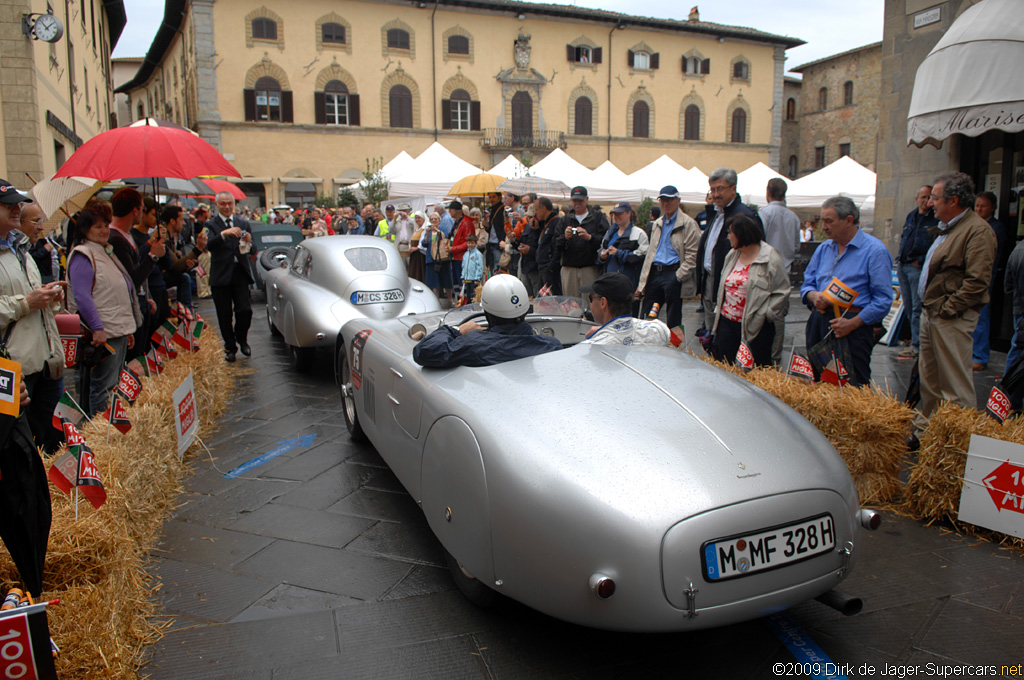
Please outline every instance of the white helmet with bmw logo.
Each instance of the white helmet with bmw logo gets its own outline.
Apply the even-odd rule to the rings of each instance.
[[[481,304],[484,312],[503,319],[517,319],[528,313],[529,307],[528,293],[523,283],[516,277],[506,274],[500,274],[491,277],[484,285],[481,295]]]

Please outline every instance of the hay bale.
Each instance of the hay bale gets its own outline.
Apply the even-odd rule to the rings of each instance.
[[[896,500],[900,493],[899,473],[905,452],[904,437],[909,428],[912,412],[907,405],[891,396],[872,389],[846,386],[842,389],[826,383],[813,383],[786,375],[772,368],[757,368],[746,373],[741,368],[704,358],[716,366],[740,376],[786,403],[809,421],[826,436],[847,464],[855,483],[861,504],[881,504]]]
[[[931,417],[922,439],[916,462],[911,465],[904,504],[899,508],[910,517],[921,520],[948,522],[958,531],[1024,549],[1024,540],[958,521],[958,511],[971,435],[975,434],[1024,445],[1024,420],[1019,418],[1000,424],[988,415],[975,409],[966,409],[950,402],[941,405]]]
[[[201,431],[208,431],[219,420],[235,376],[222,359],[220,343],[211,336],[196,354],[181,353],[159,377],[143,378],[144,388],[136,404],[128,409],[132,429],[125,435],[113,429],[107,442],[107,424],[102,419],[80,429],[94,453],[107,494],[107,502],[97,511],[82,498],[77,521],[72,498],[51,486],[53,518],[44,575],[45,599],[60,599],[62,604],[49,608],[50,633],[62,651],[57,660],[58,674],[68,678],[135,678],[146,645],[158,640],[167,622],[154,617],[155,604],[149,600],[154,587],[144,568],[144,562],[175,502],[194,447],[182,462],[178,458],[172,399],[172,392],[192,370]],[[0,580],[8,587],[17,583],[17,573],[5,550],[0,552]]]

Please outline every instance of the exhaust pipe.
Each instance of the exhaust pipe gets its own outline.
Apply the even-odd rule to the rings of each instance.
[[[836,610],[845,616],[852,616],[860,613],[863,607],[863,603],[860,598],[847,596],[835,590],[830,590],[815,598],[819,602],[828,606]]]
[[[861,509],[858,513],[858,518],[863,528],[872,531],[877,530],[882,522],[882,518],[881,514],[873,510],[867,509]]]

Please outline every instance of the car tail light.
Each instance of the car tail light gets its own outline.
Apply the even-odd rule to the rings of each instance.
[[[613,580],[604,574],[596,573],[590,577],[590,586],[599,599],[608,599],[614,594],[616,586]]]

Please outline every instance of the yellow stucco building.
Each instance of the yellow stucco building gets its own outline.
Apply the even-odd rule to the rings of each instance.
[[[760,160],[777,167],[782,123],[782,93],[785,50],[803,42],[746,28],[701,22],[696,7],[688,21],[655,19],[567,6],[474,0],[401,1],[391,0],[312,1],[295,4],[272,0],[167,0],[164,23],[136,77],[118,89],[129,94],[133,116],[156,115],[188,126],[223,151],[244,176],[244,188],[271,203],[330,193],[359,177],[369,157],[387,160],[403,150],[415,156],[437,140],[463,159],[486,169],[510,153],[539,159],[558,146],[590,168],[609,160],[628,173],[663,155],[708,172],[721,165],[743,169]]]
[[[76,0],[59,3],[46,0],[0,0],[0,166],[0,175],[25,191],[42,179],[52,176],[63,162],[85,141],[117,124],[112,113],[113,89],[111,75],[110,54],[127,22],[122,0]]]

